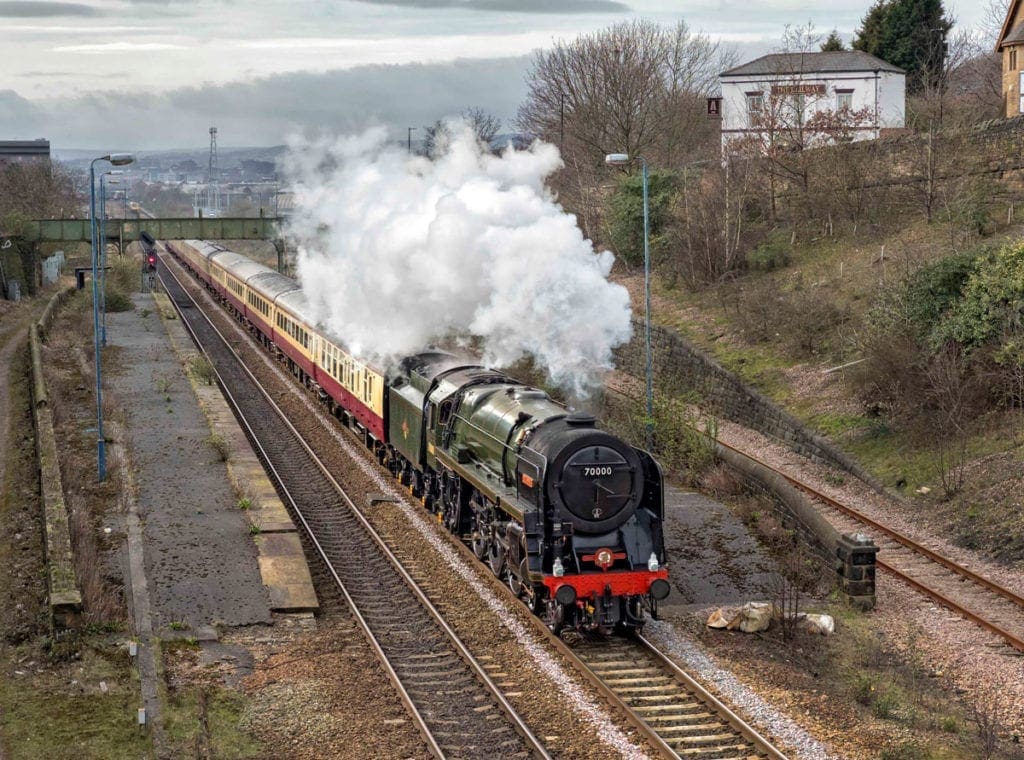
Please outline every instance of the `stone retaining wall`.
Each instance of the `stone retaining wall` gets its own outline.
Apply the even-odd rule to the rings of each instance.
[[[674,389],[693,392],[718,416],[757,431],[782,443],[794,451],[816,462],[838,467],[850,473],[880,491],[884,490],[880,483],[847,455],[822,437],[816,434],[765,396],[744,383],[734,374],[674,331],[658,326],[652,326],[652,360],[656,389]],[[616,366],[622,371],[640,378],[644,376],[645,350],[643,324],[635,320],[632,340],[617,351]]]
[[[48,602],[52,628],[68,628],[77,622],[82,605],[82,598],[77,583],[70,537],[69,523],[55,438],[52,414],[49,405],[41,359],[41,337],[51,323],[56,310],[71,291],[62,291],[51,298],[39,322],[31,325],[29,335],[32,370],[32,395],[37,457],[45,526],[45,545],[47,568]]]

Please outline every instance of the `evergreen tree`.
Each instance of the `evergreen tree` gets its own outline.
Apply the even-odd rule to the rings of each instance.
[[[867,52],[904,69],[907,73],[908,89],[912,92],[938,85],[942,79],[946,50],[946,39],[953,22],[946,15],[942,0],[877,0],[865,16],[853,42],[853,48]]]
[[[822,52],[838,52],[847,50],[847,49],[837,30],[833,29],[829,36],[820,48]]]

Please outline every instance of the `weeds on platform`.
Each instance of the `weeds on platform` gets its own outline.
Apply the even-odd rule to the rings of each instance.
[[[205,439],[205,443],[216,453],[219,462],[227,462],[230,454],[230,449],[227,441],[223,435],[219,433],[213,433]]]
[[[216,379],[216,375],[213,365],[207,357],[202,355],[193,356],[189,361],[188,370],[192,377],[208,385],[213,385]]]

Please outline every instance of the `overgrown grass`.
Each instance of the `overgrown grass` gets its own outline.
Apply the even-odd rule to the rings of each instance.
[[[896,760],[904,758],[960,758],[973,760],[985,756],[976,731],[960,729],[971,724],[971,714],[943,683],[940,675],[931,672],[920,662],[914,633],[908,633],[900,648],[903,655],[885,648],[871,625],[869,617],[846,606],[836,604],[830,610],[837,619],[837,635],[829,639],[829,674],[846,694],[850,702],[859,705],[864,712],[864,722],[875,721],[890,738],[878,748],[878,756]],[[1007,757],[1020,757],[1011,752]]]
[[[254,758],[263,756],[260,742],[240,727],[245,707],[245,698],[237,692],[215,687],[191,687],[184,689],[176,689],[169,693],[165,706],[164,720],[167,738],[175,757],[195,756],[196,748],[201,746],[212,757],[229,759],[234,758]]]
[[[143,758],[153,756],[148,734],[141,733],[136,723],[136,710],[141,701],[137,676],[130,667],[126,653],[119,648],[100,645],[83,647],[81,660],[38,673],[17,663],[25,656],[34,657],[32,652],[12,652],[13,661],[3,664],[5,675],[0,681],[0,730],[11,758],[66,758],[106,760],[110,758]],[[106,694],[98,687],[101,681],[107,686]],[[24,675],[5,676],[20,669]]]
[[[215,453],[219,461],[224,462],[228,461],[230,454],[230,447],[225,437],[219,433],[211,433],[204,441]]]
[[[189,360],[188,371],[197,381],[200,381],[207,385],[213,385],[216,379],[216,374],[213,366],[209,359],[203,355],[196,355]]]

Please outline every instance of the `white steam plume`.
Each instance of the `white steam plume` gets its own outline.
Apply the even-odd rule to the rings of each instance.
[[[288,230],[298,241],[298,276],[319,321],[341,337],[355,354],[380,360],[423,350],[442,338],[477,336],[487,365],[506,366],[527,355],[545,369],[551,381],[582,397],[612,365],[612,349],[630,338],[630,310],[627,290],[606,280],[614,258],[608,250],[596,254],[571,216],[555,203],[543,182],[561,163],[556,147],[542,143],[495,157],[483,150],[466,124],[452,122],[449,152],[435,161],[407,155],[405,149],[389,145],[383,128],[333,140],[295,142],[289,159],[295,173],[296,211]]]

